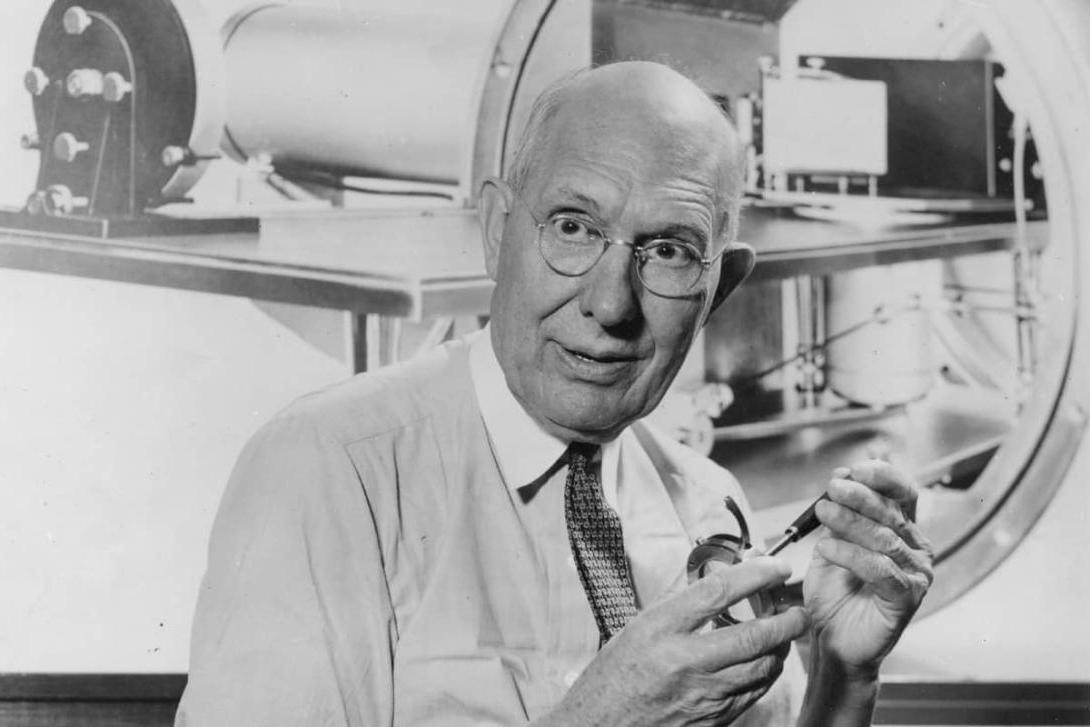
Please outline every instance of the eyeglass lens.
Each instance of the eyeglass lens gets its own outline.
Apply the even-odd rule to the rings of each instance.
[[[677,241],[661,240],[635,249],[638,276],[645,287],[655,294],[668,297],[687,296],[702,276],[705,267],[694,249]],[[539,226],[538,245],[542,256],[552,269],[561,274],[573,276],[584,274],[596,264],[610,244],[602,233],[575,219],[559,216]]]

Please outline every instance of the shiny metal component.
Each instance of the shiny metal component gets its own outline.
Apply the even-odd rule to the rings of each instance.
[[[37,190],[29,196],[24,210],[29,214],[34,215],[40,215],[45,214],[46,210],[45,195],[45,191]]]
[[[22,135],[20,139],[20,145],[23,150],[35,150],[40,149],[40,138],[37,133],[31,132]]]
[[[737,535],[719,533],[700,539],[690,553],[686,565],[688,580],[690,584],[705,576],[714,562],[725,566],[731,566],[741,562],[757,552],[753,550],[747,523],[739,507],[731,497],[725,497],[724,505],[737,522],[741,533]],[[729,626],[743,621],[770,615],[775,612],[775,598],[770,589],[753,593],[748,600],[749,613],[745,612],[745,606],[736,603],[716,616],[712,621],[718,626]]]
[[[48,87],[50,83],[50,79],[41,68],[33,67],[24,74],[24,86],[28,92],[35,96],[41,95]]]
[[[75,69],[69,73],[66,79],[66,90],[69,96],[76,98],[84,96],[98,96],[103,94],[105,85],[104,74],[96,69]]]
[[[81,153],[88,150],[90,145],[86,142],[80,141],[71,132],[63,132],[55,138],[53,145],[53,152],[56,159],[66,162],[73,162],[77,157]]]
[[[117,103],[121,101],[132,91],[133,87],[132,83],[126,79],[119,72],[108,72],[103,78],[103,84],[102,95],[105,100],[112,103]]]
[[[276,164],[289,163],[341,170],[350,174],[456,184],[465,168],[467,142],[473,135],[481,73],[490,67],[496,28],[510,10],[511,0],[477,0],[472,11],[383,0],[367,4],[366,12],[298,6],[267,5],[239,16],[226,28],[224,48],[229,104],[226,130],[236,156],[245,158],[268,151]],[[322,58],[322,72],[297,61],[299,57]],[[393,84],[381,69],[396,69],[398,82]],[[283,46],[290,37],[290,52]]]
[[[831,336],[871,319],[873,323],[833,342],[825,349],[828,386],[849,401],[870,406],[889,406],[908,403],[926,395],[934,383],[935,369],[931,327],[925,303],[941,300],[942,272],[939,261],[924,261],[914,263],[849,271],[830,277],[827,287],[827,333]]]
[[[80,35],[87,30],[93,21],[89,13],[83,8],[79,6],[72,6],[63,14],[63,25],[66,32],[70,35]]]
[[[47,214],[70,214],[78,209],[86,208],[89,204],[88,198],[80,196],[74,196],[70,189],[64,185],[52,185],[45,190],[44,200],[45,204],[45,210]]]
[[[168,167],[176,166],[182,164],[190,157],[191,153],[187,148],[175,145],[164,147],[161,153],[160,158],[163,166]]]

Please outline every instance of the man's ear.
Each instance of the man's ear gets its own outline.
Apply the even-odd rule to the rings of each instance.
[[[487,273],[492,280],[496,279],[499,255],[505,227],[512,200],[510,188],[503,180],[490,176],[483,181],[478,197],[478,210],[481,228],[484,257]]]
[[[746,244],[736,242],[720,257],[720,274],[718,284],[708,314],[708,318],[719,306],[751,273],[756,263],[756,254],[753,248]]]

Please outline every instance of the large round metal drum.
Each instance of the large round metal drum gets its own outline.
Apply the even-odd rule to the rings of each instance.
[[[489,68],[495,37],[514,0],[478,0],[450,5],[406,3],[395,0],[373,0],[340,10],[321,7],[267,5],[241,12],[225,27],[224,48],[228,98],[227,149],[242,158],[266,154],[277,167],[302,165],[346,174],[457,183],[466,165],[467,140],[472,138],[484,72]]]

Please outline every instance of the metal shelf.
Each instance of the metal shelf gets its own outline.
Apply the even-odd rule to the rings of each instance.
[[[108,240],[0,228],[0,267],[176,288],[381,315],[418,319],[438,315],[469,315],[486,313],[492,285],[484,272],[475,210],[435,209],[286,212],[262,217],[259,233],[153,236]],[[760,260],[753,276],[758,280],[831,273],[857,267],[1009,249],[1014,243],[1015,226],[1010,222],[873,231],[842,223],[813,222],[773,210],[755,208],[745,210],[741,238],[757,248]],[[1042,244],[1048,233],[1045,221],[1028,225],[1033,243]]]

